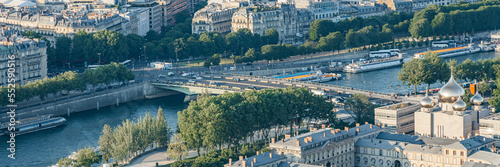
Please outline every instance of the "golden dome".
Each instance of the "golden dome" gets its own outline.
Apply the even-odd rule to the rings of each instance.
[[[439,91],[439,102],[443,102],[452,103],[456,101],[459,97],[464,95],[465,93],[464,89],[459,85],[457,84],[453,78],[453,75],[451,75],[449,80]]]
[[[427,93],[426,93],[425,97],[420,101],[420,104],[422,108],[432,108],[434,104],[434,103],[430,97],[429,97]]]
[[[484,100],[481,95],[480,95],[477,91],[473,97],[472,96],[470,102],[475,105],[480,105],[482,104]]]
[[[456,111],[465,111],[467,107],[467,105],[459,96],[457,101],[453,103],[452,108]]]

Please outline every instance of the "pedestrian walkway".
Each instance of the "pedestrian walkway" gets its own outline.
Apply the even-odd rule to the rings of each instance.
[[[165,148],[164,150],[156,151],[151,152],[146,154],[141,157],[136,159],[128,165],[125,166],[132,167],[155,167],[157,162],[159,166],[173,163],[176,160],[171,160],[166,157],[168,157],[166,153],[167,151]],[[189,151],[187,157],[185,158],[190,158],[198,156],[196,151]]]

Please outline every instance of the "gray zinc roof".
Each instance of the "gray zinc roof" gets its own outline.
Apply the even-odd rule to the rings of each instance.
[[[495,142],[494,141],[494,140],[490,138],[486,138],[482,136],[475,136],[468,139],[467,139],[445,146],[445,148],[454,149],[465,150],[469,150],[480,147],[487,144]]]
[[[254,161],[254,157],[256,159],[254,163],[253,162],[253,166],[257,166],[264,165],[270,163],[275,162],[286,159],[286,157],[281,157],[280,155],[273,153],[268,152],[246,158],[245,160],[244,158],[247,167],[251,166],[253,161]],[[235,162],[230,166],[236,166],[234,167],[241,166],[242,166],[242,160],[240,160]],[[272,154],[272,157],[269,155]]]

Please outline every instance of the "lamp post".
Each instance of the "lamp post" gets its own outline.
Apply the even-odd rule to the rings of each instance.
[[[98,53],[99,60],[98,61],[98,65],[102,64],[101,63],[100,58],[101,53]]]
[[[211,64],[210,68],[211,76],[211,81],[213,81],[213,74],[212,70],[213,62],[209,63]]]
[[[176,68],[178,71],[178,54],[177,54],[179,49],[177,48],[175,48],[176,58]]]

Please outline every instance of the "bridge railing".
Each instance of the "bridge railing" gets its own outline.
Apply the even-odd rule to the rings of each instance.
[[[257,79],[262,80],[264,80],[270,82],[276,82],[282,84],[287,83],[291,84],[295,84],[296,86],[301,85],[301,87],[320,86],[328,88],[332,88],[343,91],[357,91],[364,92],[368,94],[378,95],[383,96],[392,96],[392,94],[379,92],[372,91],[350,87],[343,86],[337,85],[324,84],[322,83],[310,82],[302,81],[290,80],[275,78],[267,77],[255,76],[241,75],[237,74],[233,74],[233,77],[237,77],[248,78],[255,80]]]
[[[176,81],[160,81],[156,82],[153,82],[151,83],[168,84],[184,86],[188,86],[204,88],[216,89],[223,90],[234,91],[238,92],[242,92],[244,89],[239,88],[235,88],[227,86],[210,85],[204,84],[188,83]]]

